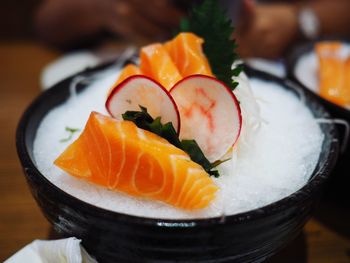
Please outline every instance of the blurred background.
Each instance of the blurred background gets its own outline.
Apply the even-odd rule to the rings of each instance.
[[[18,1],[4,0],[1,7],[0,11],[1,17],[1,22],[0,29],[2,33],[1,36],[1,40],[22,39],[29,38],[33,38],[33,29],[32,24],[34,12],[39,5],[41,1],[39,0]]]
[[[34,238],[47,238],[49,225],[40,213],[39,209],[35,204],[27,187],[18,161],[15,146],[15,128],[24,109],[33,98],[40,93],[39,79],[41,70],[46,64],[55,59],[58,55],[55,51],[42,47],[36,40],[33,31],[33,15],[40,2],[36,0],[20,1],[5,0],[1,2],[0,15],[0,127],[0,191],[2,198],[0,198],[0,258],[1,262]]]
[[[90,0],[28,0],[24,1],[12,0],[2,0],[0,11],[0,191],[0,261],[4,260],[25,245],[35,239],[49,239],[54,237],[46,220],[35,203],[26,185],[15,150],[15,129],[21,115],[30,102],[45,88],[49,87],[60,79],[70,75],[86,67],[112,60],[130,45],[139,46],[150,42],[167,39],[174,31],[181,17],[185,15],[190,1],[176,1],[158,0],[146,1]],[[350,1],[286,1],[282,3],[270,0],[268,5],[251,1],[220,1],[230,12],[231,17],[237,26],[236,37],[240,46],[238,50],[242,58],[254,58],[249,60],[251,64],[281,76],[285,76],[285,59],[298,44],[312,41],[317,38],[332,37],[347,39],[350,34]],[[350,262],[350,210],[332,199],[326,199],[322,203],[314,218],[308,223],[302,235],[297,240],[269,262],[324,262],[343,263]]]

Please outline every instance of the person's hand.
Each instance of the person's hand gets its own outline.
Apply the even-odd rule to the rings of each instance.
[[[35,25],[37,33],[43,40],[56,46],[65,47],[74,46],[75,44],[90,38],[97,36],[104,31],[117,35],[138,43],[158,39],[170,34],[176,25],[177,26],[182,15],[181,11],[175,7],[173,0],[150,0],[146,1],[140,0],[45,0],[37,10],[35,18]]]
[[[296,39],[298,32],[298,26],[297,13],[293,5],[283,4],[279,4],[259,5],[250,0],[244,0],[244,13],[243,18],[238,25],[235,37],[239,46],[238,51],[241,57],[252,57],[275,58],[281,56],[292,42]]]
[[[103,0],[109,2],[105,7],[107,8],[103,15],[104,15],[104,19],[105,29],[111,32],[119,35],[130,40],[142,41],[157,38],[159,39],[170,34],[173,29],[179,24],[180,19],[183,15],[181,11],[176,8],[171,0],[150,0],[146,1],[140,0]]]

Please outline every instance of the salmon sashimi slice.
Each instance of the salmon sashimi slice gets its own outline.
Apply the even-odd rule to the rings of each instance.
[[[173,87],[175,83],[182,79],[182,77],[179,71],[166,50],[162,44],[157,43],[155,44],[149,45],[142,48],[140,52],[140,68],[143,73],[147,76],[152,78],[157,81],[161,84],[168,90],[169,90]]]
[[[192,33],[180,33],[172,40],[168,42],[164,45],[167,51],[177,67],[182,77],[186,77],[190,75],[199,74],[213,76],[209,63],[206,57],[203,52],[202,47],[204,40]]]
[[[117,120],[98,113],[92,112],[84,129],[79,138],[74,142],[55,160],[54,164],[72,176],[84,179],[96,184],[137,197],[141,197],[161,201],[182,209],[199,209],[207,207],[215,197],[218,188],[212,179],[199,164],[193,162],[185,152],[171,144],[166,140],[153,133],[138,128],[133,122]]]
[[[350,59],[349,55],[344,54],[344,46],[339,42],[321,42],[316,45],[316,52],[318,57],[319,65],[320,95],[325,98],[341,106],[350,107]]]

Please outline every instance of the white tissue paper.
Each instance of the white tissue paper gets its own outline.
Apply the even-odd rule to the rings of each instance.
[[[10,258],[3,263],[70,263],[97,263],[85,250],[80,244],[81,240],[74,237],[70,238],[50,241],[36,240],[26,246],[19,251]]]

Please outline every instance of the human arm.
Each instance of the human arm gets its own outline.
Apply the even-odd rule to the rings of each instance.
[[[236,37],[239,45],[239,52],[242,57],[249,57],[253,56],[258,57],[275,58],[283,55],[291,44],[299,40],[303,37],[300,28],[298,15],[301,9],[306,8],[310,8],[315,14],[320,24],[319,29],[319,36],[327,36],[331,35],[346,36],[350,36],[350,30],[348,26],[350,23],[350,17],[347,10],[350,10],[350,1],[346,0],[337,0],[329,1],[325,0],[303,1],[292,3],[256,4],[252,1],[244,0],[244,16],[238,25]]]
[[[69,47],[82,40],[94,37],[102,32],[107,32],[113,35],[117,35],[135,41],[142,40],[146,38],[155,38],[170,32],[172,27],[177,24],[182,14],[169,0],[151,0],[147,1],[133,0],[45,0],[39,8],[36,14],[35,21],[36,30],[40,38],[53,45],[61,47]]]

